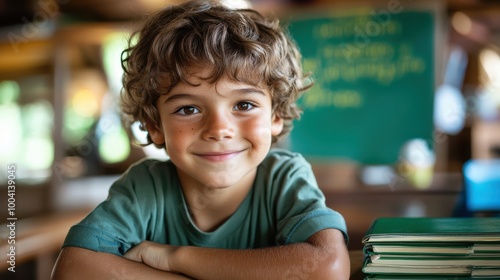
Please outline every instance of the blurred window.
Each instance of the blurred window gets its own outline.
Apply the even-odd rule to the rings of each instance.
[[[54,145],[52,139],[53,119],[54,115],[52,106],[49,101],[50,81],[48,76],[34,76],[15,81],[11,80],[0,81],[0,130],[3,134],[0,138],[0,166],[6,166],[12,164],[16,164],[16,179],[29,183],[40,183],[48,180],[51,174],[50,170],[54,159]],[[0,182],[6,182],[7,172],[0,172]]]

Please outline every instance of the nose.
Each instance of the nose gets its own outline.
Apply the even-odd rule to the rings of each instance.
[[[230,139],[234,137],[235,129],[234,122],[231,117],[223,113],[219,112],[214,112],[207,117],[204,125],[205,127],[202,135],[203,139],[211,141],[221,141],[225,139]]]

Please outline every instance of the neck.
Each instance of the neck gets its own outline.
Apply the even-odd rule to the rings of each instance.
[[[183,191],[190,214],[193,221],[200,230],[209,232],[215,230],[222,224],[236,211],[248,194],[252,187],[256,174],[256,170],[248,174],[241,180],[237,184],[223,188],[219,188],[209,187],[194,180],[187,180],[183,173],[178,171]]]

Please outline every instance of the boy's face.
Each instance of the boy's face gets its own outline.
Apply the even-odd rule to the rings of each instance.
[[[182,185],[222,188],[252,182],[255,175],[256,168],[266,156],[272,143],[272,136],[277,136],[283,128],[283,120],[272,113],[271,96],[267,90],[246,84],[233,81],[224,76],[217,82],[213,84],[199,78],[208,76],[210,68],[196,72],[190,77],[189,82],[198,86],[181,83],[172,89],[170,93],[159,98],[157,105],[161,121],[161,128],[148,128],[150,135],[155,144],[165,144],[171,160],[176,165]]]

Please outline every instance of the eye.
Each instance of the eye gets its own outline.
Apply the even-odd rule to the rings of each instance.
[[[175,114],[184,115],[191,115],[199,113],[199,111],[196,107],[192,106],[186,106],[179,108],[176,112],[175,110]]]
[[[233,108],[233,110],[240,111],[248,111],[254,108],[255,106],[254,104],[244,101],[246,102],[238,102]]]

